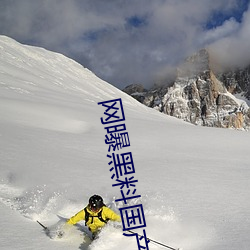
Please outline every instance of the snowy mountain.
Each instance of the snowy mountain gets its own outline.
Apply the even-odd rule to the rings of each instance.
[[[157,86],[148,91],[144,90],[142,91],[137,89],[133,90],[134,85],[129,86],[123,90],[134,97],[139,101],[148,106],[156,109],[163,113],[176,117],[196,125],[200,125],[214,127],[244,129],[248,130],[250,126],[250,109],[248,105],[249,89],[250,84],[249,79],[249,69],[222,72],[217,72],[214,68],[209,52],[204,49],[191,56],[178,68],[176,78],[171,86]]]
[[[226,69],[223,73],[219,72],[216,74],[219,80],[224,83],[229,92],[234,94],[238,94],[242,97],[245,97],[250,103],[250,66],[247,66],[249,67],[235,69],[227,70]]]
[[[249,197],[250,193],[249,148],[250,134],[242,131],[217,129],[195,126],[149,108],[97,77],[91,72],[65,56],[39,48],[22,45],[8,37],[0,36],[0,201],[1,223],[0,248],[6,250],[21,249],[55,249],[110,250],[121,249],[125,250],[138,249],[135,238],[123,236],[122,230],[110,224],[103,229],[98,239],[91,243],[85,233],[84,222],[68,230],[62,239],[50,239],[36,222],[37,219],[53,229],[59,223],[65,223],[58,216],[69,218],[85,206],[90,196],[96,193],[103,196],[106,204],[118,213],[123,204],[115,201],[120,195],[119,188],[113,187],[109,169],[108,147],[105,143],[105,129],[100,119],[103,115],[103,107],[97,103],[121,97],[123,103],[126,125],[131,145],[128,150],[132,153],[138,182],[137,191],[142,197],[134,200],[132,204],[143,204],[147,224],[146,229],[148,237],[175,248],[180,247],[186,250],[233,250],[237,249],[248,250],[250,245],[249,232],[250,204]],[[149,249],[164,249],[163,247],[149,242]]]

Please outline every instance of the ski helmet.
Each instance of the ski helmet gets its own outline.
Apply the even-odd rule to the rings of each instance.
[[[89,201],[89,205],[91,209],[95,210],[99,210],[104,205],[102,197],[98,195],[94,195],[90,197]]]

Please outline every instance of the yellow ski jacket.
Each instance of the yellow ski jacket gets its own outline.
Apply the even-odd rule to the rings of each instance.
[[[98,218],[98,214],[102,211],[101,216],[104,221],[105,221],[109,220],[121,222],[121,217],[109,208],[105,206],[104,206],[97,212],[95,212],[91,211],[87,206],[87,211],[89,214],[89,218],[86,224],[92,233],[94,233],[98,231],[98,229],[102,228],[106,223],[102,221]],[[80,211],[69,219],[67,222],[67,224],[69,224],[73,225],[82,220],[85,220],[85,212],[83,208],[81,211]]]

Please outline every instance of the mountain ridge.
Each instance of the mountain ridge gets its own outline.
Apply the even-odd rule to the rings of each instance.
[[[247,103],[250,96],[250,67],[243,69],[237,69],[229,71],[218,72],[213,67],[208,49],[202,49],[185,60],[176,70],[176,77],[172,84],[156,86],[149,90],[142,89],[141,85],[130,85],[123,90],[145,105],[156,109],[165,114],[176,117],[193,124],[212,127],[216,127],[240,129],[248,130],[250,126],[250,110]]]

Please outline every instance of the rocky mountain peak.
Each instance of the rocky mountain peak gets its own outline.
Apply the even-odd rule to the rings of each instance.
[[[209,54],[207,50],[206,49],[202,49],[193,55],[187,58],[177,69],[177,77],[193,77],[197,75],[201,75],[206,73],[206,72],[210,70],[210,65]]]
[[[249,71],[243,70],[237,73],[231,72],[215,74],[212,68],[210,57],[208,50],[203,49],[189,57],[178,67],[176,79],[171,86],[167,86],[155,87],[149,90],[138,91],[138,86],[136,91],[128,93],[141,102],[148,106],[156,109],[168,115],[171,115],[197,125],[216,127],[244,129],[250,128],[250,111],[249,107],[245,101],[237,98],[232,94],[237,93],[247,93],[247,87],[249,87],[250,76]]]

